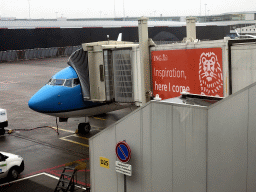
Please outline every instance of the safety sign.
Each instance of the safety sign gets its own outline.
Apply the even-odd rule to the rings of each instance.
[[[116,154],[118,158],[121,162],[128,162],[130,160],[131,156],[131,150],[128,144],[124,141],[119,141],[121,142],[117,143],[116,148]]]
[[[123,163],[118,161],[116,161],[116,165],[115,169],[116,167],[116,172],[118,172],[128,176],[132,176],[132,166],[128,164]]]

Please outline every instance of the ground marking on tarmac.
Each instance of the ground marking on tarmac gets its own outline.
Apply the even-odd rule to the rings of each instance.
[[[77,135],[70,135],[73,136],[78,137],[82,139],[88,140],[88,138],[79,136]]]
[[[31,178],[36,177],[41,175],[45,175],[49,177],[53,178],[57,180],[59,180],[59,177],[57,177],[53,175],[43,172],[44,173],[41,173],[34,175],[23,178],[13,181],[5,183],[0,185],[0,187],[5,185],[9,185],[9,184],[17,182]],[[75,186],[81,188],[79,189],[87,190],[87,189],[80,186],[76,186],[78,185]]]
[[[81,143],[68,139],[65,138],[69,137],[73,137],[71,136],[81,138],[87,140],[88,140],[88,138],[82,137],[75,135],[70,135],[68,136],[67,136],[60,138],[59,139],[73,143],[81,145],[87,147],[89,147],[89,145]]]
[[[63,170],[52,170],[54,171],[50,171],[56,173],[57,174],[63,172]],[[79,170],[75,172],[87,172],[91,171],[87,169],[85,171],[83,170]],[[66,170],[65,172],[69,173],[67,172],[73,172],[73,170]]]
[[[101,120],[107,120],[102,118],[97,117],[93,117],[93,118]]]
[[[68,135],[70,136],[61,137],[63,138],[70,137],[74,136],[72,137],[77,137],[83,139],[88,140],[88,138],[79,136],[77,135]]]
[[[5,185],[17,182],[31,178],[42,175],[44,173],[41,173],[34,175],[23,178],[13,181],[5,183],[0,185],[0,187]]]
[[[59,177],[57,177],[47,173],[41,173],[47,176],[51,177],[57,180],[59,180]],[[77,187],[84,190],[88,190],[87,189],[80,186],[74,185]]]
[[[59,130],[67,132],[74,133],[76,132],[64,129],[58,128],[58,130]],[[57,130],[57,127],[51,127],[53,128]]]

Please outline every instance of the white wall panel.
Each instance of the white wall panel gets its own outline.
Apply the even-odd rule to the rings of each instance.
[[[96,137],[92,140],[90,140],[90,150],[91,172],[91,180],[93,184],[92,187],[92,191],[112,192],[116,192],[118,191],[117,186],[117,177],[114,167],[115,169],[115,156],[112,154],[115,153],[115,149],[116,141],[115,134],[115,127],[112,127],[107,130],[107,134],[102,134],[98,137]],[[105,168],[100,166],[100,161],[99,157],[103,157],[109,159],[109,164],[110,169]]]
[[[206,190],[206,142],[207,116],[207,112],[206,108],[198,108],[186,106],[179,107],[177,106],[173,106],[173,120],[169,120],[173,122],[173,182],[173,191],[176,192],[189,191],[193,191],[197,192]]]
[[[248,115],[248,91],[245,91],[235,96],[227,99],[210,108],[208,112],[208,152],[207,187],[207,192],[220,191],[230,192],[239,191],[246,191],[247,158],[247,137]]]
[[[248,160],[247,187],[247,192],[255,192],[256,190],[256,86],[255,86],[249,89],[249,118],[248,137]]]
[[[172,105],[166,105],[157,103],[153,103],[152,108],[152,141],[151,139],[152,145],[152,184],[152,191],[160,192],[165,191],[172,191],[172,123],[167,120],[172,119]]]
[[[90,139],[90,154],[92,191],[109,191],[124,192],[124,186],[123,175],[115,172],[114,164],[117,159],[115,153],[115,146],[118,141],[126,140],[131,148],[132,156],[129,164],[132,165],[133,172],[131,177],[127,176],[127,191],[146,192],[160,191],[183,192],[215,192],[223,191],[228,192],[241,191],[254,192],[256,189],[256,131],[255,127],[256,123],[256,84],[247,88],[209,107],[204,107],[174,104],[161,102],[152,102],[130,114],[115,124]],[[110,160],[110,170],[99,166],[99,162],[100,155]]]
[[[206,141],[207,119],[207,109],[203,108],[192,108],[192,114],[191,125],[193,126],[187,126],[186,129],[186,180],[187,190],[185,191],[194,192],[205,192],[206,190]]]
[[[141,114],[142,112],[142,126],[143,128],[141,133],[142,139],[142,144],[141,144],[143,148],[142,155],[142,180],[142,191],[152,192],[152,147],[151,143],[152,139],[151,140],[152,120],[152,104],[150,104],[142,109]]]
[[[191,112],[191,108],[185,108],[181,107],[173,106],[173,146],[172,144],[173,150],[173,192],[184,192],[187,190],[186,181],[186,130],[188,126],[191,126],[191,120],[192,116]]]
[[[129,115],[129,118],[125,118],[116,125],[116,143],[125,140],[130,147],[131,149],[131,158],[128,164],[132,165],[132,176],[126,176],[127,186],[127,192],[132,191],[138,191],[138,192],[142,190],[142,184],[141,186],[143,174],[142,173],[142,166],[143,164],[142,159],[142,155],[143,149],[141,143],[141,133],[140,135],[141,129],[141,113],[142,112],[138,111],[137,112]],[[118,192],[122,192],[124,190],[123,175],[124,174],[118,173],[117,172],[118,178]],[[115,153],[115,148],[113,148],[112,153],[116,154]],[[116,160],[118,160],[117,157]]]

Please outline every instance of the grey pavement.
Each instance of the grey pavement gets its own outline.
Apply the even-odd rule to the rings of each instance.
[[[0,108],[7,109],[9,125],[8,129],[16,130],[13,133],[0,136],[0,151],[8,152],[20,155],[25,159],[25,171],[19,176],[22,178],[45,172],[59,177],[61,171],[66,163],[72,162],[78,160],[86,162],[88,166],[86,171],[78,173],[78,181],[88,186],[90,185],[89,171],[89,152],[88,139],[102,130],[120,119],[135,109],[129,108],[109,113],[95,117],[89,117],[92,129],[89,134],[80,136],[75,134],[78,123],[83,121],[83,118],[69,119],[69,122],[58,122],[59,134],[56,133],[56,129],[46,128],[36,128],[44,126],[56,127],[56,118],[32,111],[28,106],[28,102],[32,95],[36,93],[54,74],[68,66],[67,63],[68,57],[61,57],[57,58],[52,58],[4,63],[0,63]],[[9,181],[7,179],[1,179],[0,185]],[[16,185],[22,185],[20,181]],[[3,191],[3,187],[0,187],[0,191]],[[51,178],[48,179],[50,183]]]

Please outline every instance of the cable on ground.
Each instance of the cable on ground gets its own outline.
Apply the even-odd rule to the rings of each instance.
[[[16,131],[30,131],[38,129],[46,128],[50,128],[54,130],[57,134],[59,134],[56,129],[50,126],[40,126],[42,127],[38,127],[29,129],[13,129],[7,130],[5,131],[9,134],[11,134]]]

